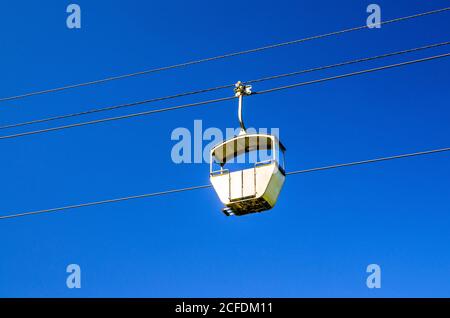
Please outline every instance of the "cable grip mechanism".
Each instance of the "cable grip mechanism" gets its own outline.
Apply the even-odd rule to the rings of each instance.
[[[252,94],[252,86],[243,84],[240,80],[235,84],[234,93],[235,91],[235,96],[238,97],[239,101],[238,112],[238,117],[240,125],[240,131],[239,135],[241,135],[246,134],[246,130],[244,122],[242,113],[243,111],[243,98],[244,96],[248,96]]]

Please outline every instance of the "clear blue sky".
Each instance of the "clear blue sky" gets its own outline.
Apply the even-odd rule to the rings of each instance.
[[[214,297],[333,297],[450,296],[450,158],[447,153],[429,156],[288,177],[276,209],[266,213],[238,218],[227,218],[220,213],[221,205],[212,189],[0,222],[0,296],[5,297]],[[82,30],[68,30],[65,25],[67,1],[2,2],[0,18],[2,97],[202,58],[357,26],[365,24],[367,1],[247,1],[240,3],[209,1],[76,1],[82,8]],[[449,80],[450,60],[440,60],[249,99],[245,117],[249,126],[280,128],[280,136],[287,148],[287,171],[450,146]],[[208,183],[208,164],[175,165],[171,159],[171,131],[178,126],[192,129],[194,120],[202,118],[204,127],[237,127],[235,101],[215,105],[39,135],[0,142],[1,189],[0,212],[6,214]],[[4,124],[171,94],[389,52],[450,40],[450,14],[446,13],[397,24],[227,60],[91,87],[0,104],[0,122]],[[257,90],[447,52],[445,48],[253,86]],[[448,6],[449,1],[379,1],[384,20]],[[226,91],[116,111],[116,115],[232,94]],[[378,263],[382,269],[382,289],[370,290],[365,286],[367,264]],[[65,286],[67,264],[78,263],[82,270],[82,289],[70,290]]]

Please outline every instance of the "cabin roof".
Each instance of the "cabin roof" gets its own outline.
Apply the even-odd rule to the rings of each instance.
[[[276,136],[265,134],[244,134],[235,137],[224,142],[218,145],[211,150],[211,155],[214,160],[218,163],[224,165],[227,161],[240,155],[251,151],[260,150],[269,150],[274,148],[278,144],[280,149],[284,152],[285,148]]]

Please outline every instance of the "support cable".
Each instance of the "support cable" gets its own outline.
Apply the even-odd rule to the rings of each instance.
[[[369,28],[368,24],[363,26],[355,27],[323,34],[285,42],[269,45],[252,49],[235,52],[187,62],[163,67],[146,70],[122,75],[114,76],[92,81],[69,85],[59,87],[45,90],[41,90],[13,96],[0,98],[0,102],[15,100],[43,94],[53,93],[66,90],[88,86],[95,85],[117,80],[170,70],[218,60],[249,54],[301,43],[326,38]],[[426,16],[445,12],[450,10],[450,7],[434,10],[407,16],[384,21],[375,24],[370,27],[385,25],[413,19]]]
[[[197,186],[151,193],[124,197],[106,200],[92,202],[66,206],[55,208],[25,212],[0,216],[0,220],[16,218],[47,213],[62,212],[60,211],[71,210],[86,207],[102,205],[119,202],[153,197],[202,189],[211,188],[211,185],[203,185]],[[450,151],[450,147],[444,148],[405,154],[366,160],[320,167],[294,171],[286,173],[287,176],[334,169],[338,168],[355,166],[399,159],[441,153]]]
[[[142,116],[182,109],[195,107],[230,100],[236,98],[235,96],[231,96],[222,98],[193,103],[158,109],[125,115],[100,119],[84,122],[38,130],[31,131],[9,135],[0,136],[0,140],[11,139],[26,136],[33,135],[83,126],[96,124],[106,122],[132,118]],[[408,65],[449,57],[450,53],[447,53],[439,55],[433,56],[420,59],[403,62],[365,70],[350,73],[304,82],[268,89],[257,92],[253,92],[250,96],[259,95],[310,85],[359,75],[376,72]]]
[[[100,108],[91,109],[85,111],[50,117],[0,126],[0,130],[15,128],[36,124],[59,120],[92,114],[102,112],[109,111],[136,106],[173,99],[183,97],[195,95],[215,91],[230,88],[234,86],[234,84],[226,84],[224,85],[187,92],[156,98],[143,100],[135,102],[127,103]],[[448,41],[439,43],[393,52],[380,55],[352,60],[329,65],[322,66],[298,71],[271,76],[245,81],[246,84],[250,84],[289,77],[345,66],[394,56],[420,51],[443,46],[450,45],[450,41]]]

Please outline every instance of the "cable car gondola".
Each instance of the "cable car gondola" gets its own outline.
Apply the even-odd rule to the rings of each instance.
[[[268,134],[247,134],[242,118],[243,96],[251,95],[251,87],[238,82],[235,89],[236,96],[239,100],[239,106],[238,115],[241,129],[239,135],[215,146],[210,152],[210,180],[220,200],[225,206],[222,211],[228,216],[233,215],[240,216],[272,209],[275,205],[285,180],[284,158],[285,148],[276,136]],[[225,167],[230,163],[235,162],[238,157],[252,152],[261,150],[270,151],[269,159],[255,162],[252,167],[235,171],[231,171]],[[219,165],[220,169],[214,169],[215,165]]]

